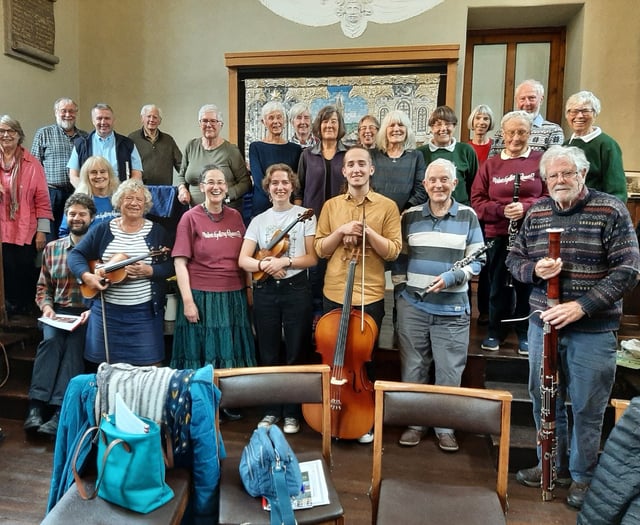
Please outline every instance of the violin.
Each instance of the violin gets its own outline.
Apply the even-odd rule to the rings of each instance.
[[[120,253],[116,254],[110,258],[109,262],[105,264],[98,260],[89,261],[89,267],[91,272],[102,277],[102,284],[108,282],[114,284],[122,282],[127,276],[125,268],[129,265],[149,257],[156,257],[167,253],[171,250],[165,247],[157,250],[153,250],[141,255],[130,257],[124,253]],[[95,297],[99,290],[90,286],[83,282],[80,285],[82,296],[87,299]]]
[[[374,421],[374,398],[373,385],[367,374],[365,363],[371,361],[373,348],[378,336],[378,326],[372,317],[363,311],[352,308],[352,294],[356,265],[360,250],[356,249],[350,261],[342,308],[334,309],[320,318],[315,329],[316,350],[322,357],[322,363],[331,365],[330,395],[332,436],[344,439],[356,439],[370,431]],[[302,409],[305,419],[311,428],[319,432],[322,428],[322,408],[316,404],[304,404]]]
[[[271,240],[265,248],[256,251],[254,258],[260,261],[268,257],[273,257],[278,258],[288,251],[289,245],[289,240],[288,233],[297,223],[306,221],[313,217],[313,209],[308,209],[298,215],[296,219],[283,230],[277,230],[273,235]],[[253,273],[253,280],[259,282],[265,280],[269,275],[261,269]]]

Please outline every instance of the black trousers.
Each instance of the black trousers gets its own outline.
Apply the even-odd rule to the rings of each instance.
[[[258,359],[261,366],[305,364],[311,361],[312,320],[313,316],[311,287],[305,270],[288,279],[277,280],[270,278],[263,282],[254,284],[254,312],[258,346]],[[300,418],[300,405],[271,405],[266,407],[266,414],[281,417],[291,417]]]

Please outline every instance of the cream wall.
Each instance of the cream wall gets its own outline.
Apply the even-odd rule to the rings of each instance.
[[[228,97],[224,52],[240,51],[458,43],[461,47],[457,84],[457,107],[461,107],[465,41],[468,8],[498,7],[507,14],[519,6],[554,6],[559,0],[446,0],[435,8],[407,21],[391,25],[369,24],[364,34],[356,39],[345,38],[338,25],[316,28],[299,25],[279,17],[254,0],[66,0],[55,3],[57,31],[56,53],[62,60],[54,72],[48,72],[4,56],[0,56],[0,88],[3,95],[3,109],[22,121],[30,138],[37,126],[50,122],[52,101],[63,93],[78,98],[81,105],[80,125],[90,129],[88,110],[95,102],[106,101],[114,107],[116,114],[116,130],[126,134],[139,125],[138,114],[141,104],[155,102],[164,109],[163,128],[173,134],[181,148],[190,137],[198,136],[197,109],[204,103],[216,103],[226,112]],[[640,98],[638,21],[640,17],[640,2],[632,0],[564,0],[564,4],[584,4],[584,8],[568,22],[565,97],[580,89],[591,89],[601,98],[604,110],[598,122],[623,146],[626,170],[640,170],[640,153],[633,139],[638,136],[638,121]]]
[[[53,101],[64,95],[78,100],[80,93],[78,58],[78,5],[81,0],[64,0],[55,3],[54,8],[56,27],[55,55],[60,58],[60,62],[53,71],[42,69],[0,53],[0,114],[9,114],[20,121],[26,135],[25,145],[30,146],[34,131],[42,125],[54,122]],[[0,3],[0,29],[2,46],[4,44],[4,3]]]

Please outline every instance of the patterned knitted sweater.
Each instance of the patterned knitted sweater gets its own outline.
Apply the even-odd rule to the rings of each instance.
[[[514,277],[523,283],[533,283],[534,287],[530,297],[530,305],[533,310],[543,310],[547,309],[546,282],[534,275],[534,267],[537,261],[548,255],[548,239],[547,228],[562,228],[560,255],[563,265],[560,275],[561,302],[577,301],[587,315],[569,326],[572,330],[595,333],[618,329],[622,312],[622,295],[636,285],[640,268],[640,255],[638,249],[638,240],[626,207],[619,199],[595,190],[587,190],[573,208],[561,211],[551,198],[543,198],[530,208],[513,248],[508,255],[506,263]],[[535,315],[530,319],[541,327],[540,317]]]

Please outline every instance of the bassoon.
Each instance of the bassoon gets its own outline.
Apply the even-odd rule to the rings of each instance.
[[[556,424],[556,402],[558,390],[558,375],[557,354],[558,336],[556,328],[548,322],[545,322],[543,328],[543,352],[542,356],[540,389],[541,399],[541,422],[539,436],[539,441],[541,445],[541,457],[542,475],[541,484],[543,501],[549,501],[553,499],[553,492],[557,475],[556,466],[557,445]],[[560,239],[563,228],[550,228],[546,230],[548,234],[548,257],[556,260],[560,255]],[[550,308],[560,303],[560,275],[547,280],[547,306]]]

